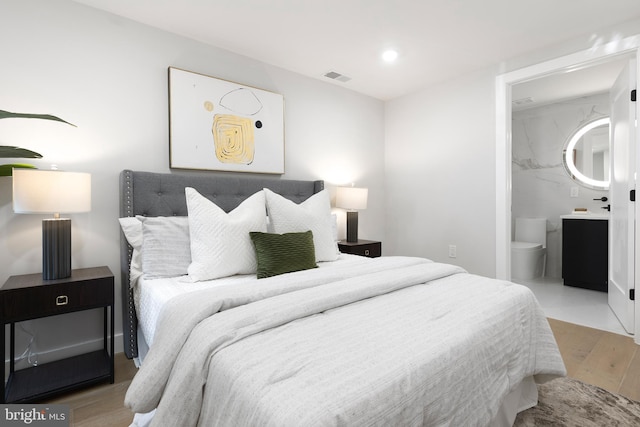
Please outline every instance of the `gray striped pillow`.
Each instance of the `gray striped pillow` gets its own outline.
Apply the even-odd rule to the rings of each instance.
[[[150,279],[168,277],[175,277],[187,274],[187,270],[191,262],[189,226],[187,217],[145,217],[137,216],[142,223],[143,240],[142,247],[142,270],[145,277]]]

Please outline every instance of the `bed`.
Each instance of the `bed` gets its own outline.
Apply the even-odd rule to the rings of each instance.
[[[331,215],[328,195],[322,182],[195,174],[163,174],[125,170],[120,175],[122,242],[123,337],[127,356],[141,361],[140,369],[128,389],[125,404],[136,413],[135,425],[262,425],[285,426],[340,425],[453,425],[511,426],[517,413],[538,403],[536,383],[567,374],[549,325],[533,294],[524,286],[467,273],[460,267],[415,257],[388,256],[372,259],[337,252],[335,217]]]

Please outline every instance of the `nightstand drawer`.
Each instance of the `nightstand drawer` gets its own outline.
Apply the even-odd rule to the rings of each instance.
[[[75,283],[71,284],[44,285],[40,287],[9,291],[2,295],[2,305],[5,321],[18,321],[22,319],[30,319],[36,316],[43,317],[68,312],[96,307],[102,307],[111,303],[113,299],[113,294],[107,287],[97,286],[93,283],[83,285]]]
[[[341,241],[338,244],[340,252],[345,253],[369,257],[381,257],[381,242],[377,241],[359,240],[357,242],[353,242]]]
[[[4,290],[0,294],[0,307],[2,311],[2,316],[5,322],[13,322],[100,307],[113,304],[113,276],[94,278],[90,280],[58,283],[44,283],[37,286],[17,287]]]

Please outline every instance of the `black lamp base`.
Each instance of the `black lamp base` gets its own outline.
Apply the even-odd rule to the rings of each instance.
[[[43,219],[42,226],[42,244],[43,252],[42,256],[43,264],[43,280],[50,280],[66,278],[71,276],[71,220],[68,218]]]
[[[347,214],[346,221],[346,226],[347,242],[358,242],[358,211],[347,211],[346,214]]]

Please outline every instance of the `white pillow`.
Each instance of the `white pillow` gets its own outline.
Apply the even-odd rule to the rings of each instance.
[[[337,242],[339,240],[338,235],[337,216],[336,214],[332,214],[331,216],[332,222],[332,234],[333,240]]]
[[[327,189],[313,195],[299,205],[265,188],[264,189],[269,217],[269,232],[281,234],[293,232],[303,232],[308,230],[312,231],[316,257],[316,261],[333,261],[337,259],[339,254],[336,241],[333,236],[333,224],[329,194]]]
[[[130,265],[130,282],[129,286],[133,286],[136,284],[137,280],[142,274],[141,251],[143,242],[142,223],[135,217],[124,217],[119,219],[122,230],[128,242],[133,247],[132,257]]]
[[[188,210],[192,261],[188,269],[189,280],[200,281],[214,279],[239,274],[246,274],[257,273],[257,264],[255,251],[249,235],[250,231],[266,232],[265,196],[262,191],[256,193],[245,200],[231,212],[226,213],[219,207],[192,188],[187,187],[185,191]]]

